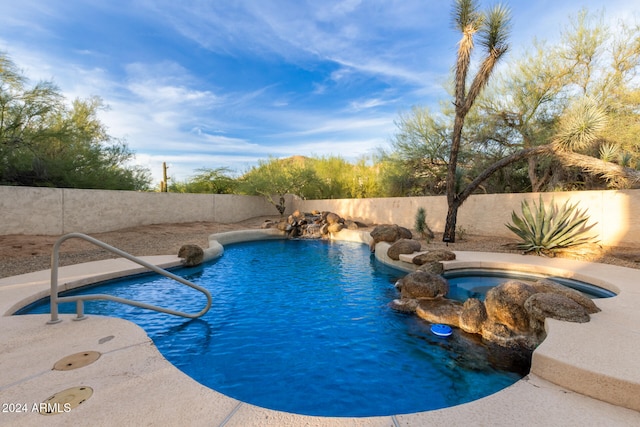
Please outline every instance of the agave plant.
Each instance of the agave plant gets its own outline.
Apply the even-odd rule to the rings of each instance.
[[[595,223],[587,226],[586,224],[589,219],[585,211],[577,208],[577,204],[569,204],[568,200],[562,207],[558,207],[553,200],[548,208],[545,207],[541,195],[537,206],[533,201],[533,210],[526,200],[521,204],[522,218],[512,211],[512,224],[505,224],[508,228],[523,240],[517,247],[527,252],[534,252],[539,255],[546,255],[558,250],[573,246],[597,242],[596,237],[587,233],[595,226]]]

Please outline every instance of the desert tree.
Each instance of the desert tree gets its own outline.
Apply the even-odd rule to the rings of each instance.
[[[640,97],[637,74],[640,69],[640,26],[619,22],[614,32],[604,24],[600,14],[591,15],[583,8],[570,22],[559,43],[553,47],[539,41],[520,59],[509,66],[507,71],[493,80],[488,94],[479,100],[477,109],[491,139],[502,139],[501,144],[512,154],[536,152],[527,156],[529,181],[532,191],[572,187],[577,176],[583,181],[583,188],[621,188],[638,185],[636,168],[640,165],[640,146],[637,141],[640,130],[638,108]]]
[[[477,98],[488,83],[496,65],[508,50],[508,37],[510,29],[510,12],[508,8],[500,4],[495,6],[486,13],[480,12],[477,0],[456,0],[454,4],[453,19],[456,28],[462,36],[458,44],[457,56],[454,73],[455,92],[454,97],[455,115],[447,170],[446,189],[448,209],[443,237],[443,241],[455,242],[455,232],[458,210],[468,195],[464,192],[457,191],[456,186],[458,174],[458,157],[460,149],[465,119]],[[467,90],[467,83],[476,37],[482,50],[483,58]]]
[[[111,137],[97,115],[106,107],[98,96],[67,101],[58,87],[51,82],[44,81],[31,85],[6,54],[0,53],[0,184],[17,185],[138,190],[148,189],[151,179],[148,170],[131,164],[134,156],[124,141]]]
[[[585,11],[581,12],[564,34],[560,44],[555,46],[536,42],[523,58],[508,67],[508,72],[491,78],[491,83],[483,91],[473,90],[473,84],[467,93],[462,78],[456,78],[454,120],[451,151],[447,173],[447,192],[449,204],[448,230],[455,238],[455,216],[460,205],[472,194],[480,189],[498,171],[513,183],[503,187],[522,191],[575,188],[572,179],[592,188],[603,183],[609,188],[640,187],[638,166],[640,157],[638,108],[640,97],[637,76],[640,66],[640,26],[619,24],[616,32],[611,32],[596,19],[589,19]],[[414,161],[427,161],[429,140],[438,136],[432,129],[426,137],[415,138],[421,144],[409,145],[396,144],[396,157],[421,152],[424,157],[414,156]],[[467,25],[469,29],[460,42],[458,70],[468,67],[466,51],[463,47],[469,45],[468,35],[479,33],[478,27]],[[429,123],[434,117],[423,118],[414,112],[410,120]],[[479,77],[484,67],[480,68],[473,82],[487,81]],[[406,132],[401,127],[398,134],[401,138]],[[477,100],[471,109],[472,99]],[[444,109],[443,117],[449,117]]]
[[[283,215],[286,209],[286,194],[293,194],[304,198],[317,198],[317,177],[314,171],[305,164],[305,159],[299,155],[283,159],[271,158],[259,161],[257,166],[253,167],[239,178],[238,191],[242,194],[261,195]]]
[[[237,188],[238,182],[233,176],[232,170],[226,167],[208,168],[204,167],[195,170],[197,173],[184,182],[172,182],[169,187],[171,192],[192,193],[227,194],[233,194]]]

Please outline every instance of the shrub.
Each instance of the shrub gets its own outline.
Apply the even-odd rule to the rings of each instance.
[[[521,206],[522,218],[512,212],[512,224],[505,224],[508,228],[524,241],[518,244],[518,248],[528,252],[534,252],[539,255],[548,255],[558,250],[583,244],[596,243],[596,237],[586,233],[596,224],[586,225],[589,218],[585,211],[577,209],[577,204],[569,204],[568,200],[562,207],[558,207],[553,200],[548,208],[545,207],[541,195],[538,206],[533,202],[533,210],[527,201],[523,201]]]
[[[432,231],[429,227],[426,222],[426,212],[424,208],[420,207],[417,211],[415,219],[415,229],[428,243],[435,237]]]

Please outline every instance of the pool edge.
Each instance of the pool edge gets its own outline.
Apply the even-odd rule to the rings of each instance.
[[[149,384],[154,384],[155,379],[169,380],[183,400],[187,398],[202,399],[191,408],[176,408],[175,415],[166,415],[166,411],[157,411],[156,420],[165,423],[190,421],[191,425],[212,425],[224,415],[218,425],[232,426],[239,425],[308,425],[337,426],[358,425],[362,426],[421,425],[427,424],[466,425],[471,418],[480,423],[495,425],[512,425],[516,422],[532,425],[547,425],[551,421],[563,419],[590,424],[607,421],[627,425],[640,422],[640,413],[574,393],[550,383],[535,372],[525,379],[495,394],[479,400],[447,409],[391,417],[341,418],[311,417],[273,411],[234,401],[231,410],[215,408],[210,399],[219,399],[218,393],[199,385],[163,358],[158,362],[157,373],[133,372],[129,373],[149,380]],[[72,421],[95,419],[90,410],[97,411],[98,419],[107,419],[114,424],[121,424],[125,421],[137,420],[149,423],[149,419],[140,419],[142,414],[150,414],[149,407],[157,406],[159,397],[165,402],[172,402],[172,395],[161,395],[162,387],[158,391],[150,390],[149,395],[134,402],[121,402],[117,411],[113,411],[113,401],[104,401],[100,406],[97,396],[88,401],[87,405],[69,413],[47,418],[49,425],[64,425]],[[620,273],[622,283],[620,295],[613,297],[602,320],[609,322],[626,322],[640,326],[640,314],[630,309],[640,297],[640,292],[632,287],[631,276]],[[33,380],[25,371],[24,381],[13,384],[0,384],[0,402],[26,398],[25,386]],[[24,354],[31,354],[30,347],[39,345],[37,341],[31,343],[24,337],[12,337],[6,316],[0,317],[3,344],[20,340]],[[68,380],[57,378],[49,386],[37,383],[27,399],[33,401],[45,398]],[[0,280],[0,300],[5,301],[9,288],[30,288],[33,278],[21,283],[20,275]],[[6,420],[11,425],[39,425],[43,420],[39,414],[11,414]],[[605,347],[594,349],[615,364],[616,348]],[[125,383],[112,385],[108,393],[112,396],[124,396],[123,387],[128,387]],[[123,361],[125,366],[131,366],[140,357],[148,357],[148,351],[139,355],[129,354]],[[637,352],[640,348],[640,334],[635,330],[635,339],[627,340],[629,346]],[[555,323],[550,321],[549,335],[561,337],[562,333]],[[45,325],[42,320],[42,329],[55,336],[57,325]],[[606,269],[601,273],[617,284],[621,285],[611,274],[618,270]],[[59,344],[66,353],[69,335],[59,337]],[[68,383],[82,380],[82,368]],[[83,323],[64,321],[67,330]],[[0,354],[0,359],[10,360],[11,352],[7,351]],[[20,364],[31,369],[29,359],[22,359]],[[361,239],[361,235],[350,233],[348,238]],[[124,352],[113,352],[114,356],[125,356]],[[85,347],[96,346],[95,342],[87,342]],[[100,323],[105,319],[95,318],[92,322]],[[119,319],[116,323],[125,322],[139,328],[130,322]],[[140,361],[142,370],[150,368]],[[492,258],[501,254],[483,254]],[[332,239],[341,240],[339,235],[333,235]],[[99,270],[98,265],[93,265],[92,270]],[[546,355],[553,348],[544,350]]]
[[[457,260],[442,262],[446,271],[470,268],[512,270],[528,273],[537,273],[577,279],[614,292],[616,296],[596,300],[596,304],[604,311],[591,316],[591,322],[580,324],[547,319],[545,323],[547,337],[534,352],[530,372],[561,387],[613,404],[640,412],[640,372],[629,368],[637,363],[634,358],[640,350],[640,312],[628,309],[640,306],[640,288],[633,282],[640,273],[636,269],[565,259],[528,256],[518,254],[454,251]],[[418,267],[405,261],[390,260],[386,254],[390,243],[380,241],[376,246],[376,256],[381,262],[406,271],[412,271]],[[601,353],[607,349],[616,351],[607,357]]]

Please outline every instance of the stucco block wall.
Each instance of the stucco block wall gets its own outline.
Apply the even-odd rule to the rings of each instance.
[[[204,221],[232,223],[255,217],[279,215],[275,207],[259,196],[130,192],[123,191],[61,189],[0,186],[0,235],[15,234],[31,234],[58,235],[71,232],[96,233],[140,225]],[[546,203],[554,202],[561,204],[568,200],[587,210],[592,223],[598,222],[593,229],[603,244],[640,247],[640,190],[603,191],[472,195],[461,207],[458,214],[458,227],[468,233],[493,236],[515,237],[504,225],[511,221],[511,211],[520,213],[522,200],[538,201],[540,194]],[[396,223],[413,229],[417,208],[426,208],[428,225],[435,231],[443,232],[447,210],[446,196],[424,197],[321,200],[305,200],[292,196],[287,196],[287,214],[296,209],[303,211],[333,211],[345,217],[371,223]]]
[[[141,225],[206,221],[228,223],[238,222],[253,217],[278,215],[278,211],[261,196],[164,193],[152,193],[125,191],[62,189],[0,186],[0,235],[16,234],[37,235],[59,235],[72,232],[94,233],[114,230]],[[292,196],[289,196],[287,205],[291,206]]]
[[[86,233],[90,233],[129,227],[131,226],[172,222],[177,223],[206,220],[213,217],[213,200],[210,195],[190,194],[148,193],[136,192],[97,190],[73,191],[64,190],[64,225],[63,234],[80,230]]]
[[[0,235],[15,234],[25,234],[29,235],[44,234],[61,234],[63,227],[63,189],[0,186]]]
[[[515,235],[506,228],[505,224],[511,222],[511,212],[521,213],[521,202],[525,200],[534,201],[537,205],[540,195],[547,206],[553,199],[557,204],[572,203],[578,203],[579,208],[586,210],[590,218],[589,224],[598,223],[591,231],[599,236],[601,243],[608,245],[629,246],[640,247],[640,190],[598,191],[472,195],[459,209],[457,227],[469,233],[492,236],[509,237],[516,239]],[[394,223],[410,228],[414,227],[416,210],[420,207],[424,207],[427,214],[427,223],[435,231],[440,232],[444,230],[447,211],[446,197],[442,196],[428,197],[321,200],[295,200],[295,207],[302,211],[320,210],[332,211],[350,219],[363,220],[372,223]]]
[[[280,214],[275,207],[267,201],[264,197],[260,196],[226,195],[215,195],[214,200],[214,215],[215,221],[223,223],[235,223],[250,218],[261,216],[276,216]],[[287,196],[286,199],[287,214],[291,213],[292,202],[293,196]]]

